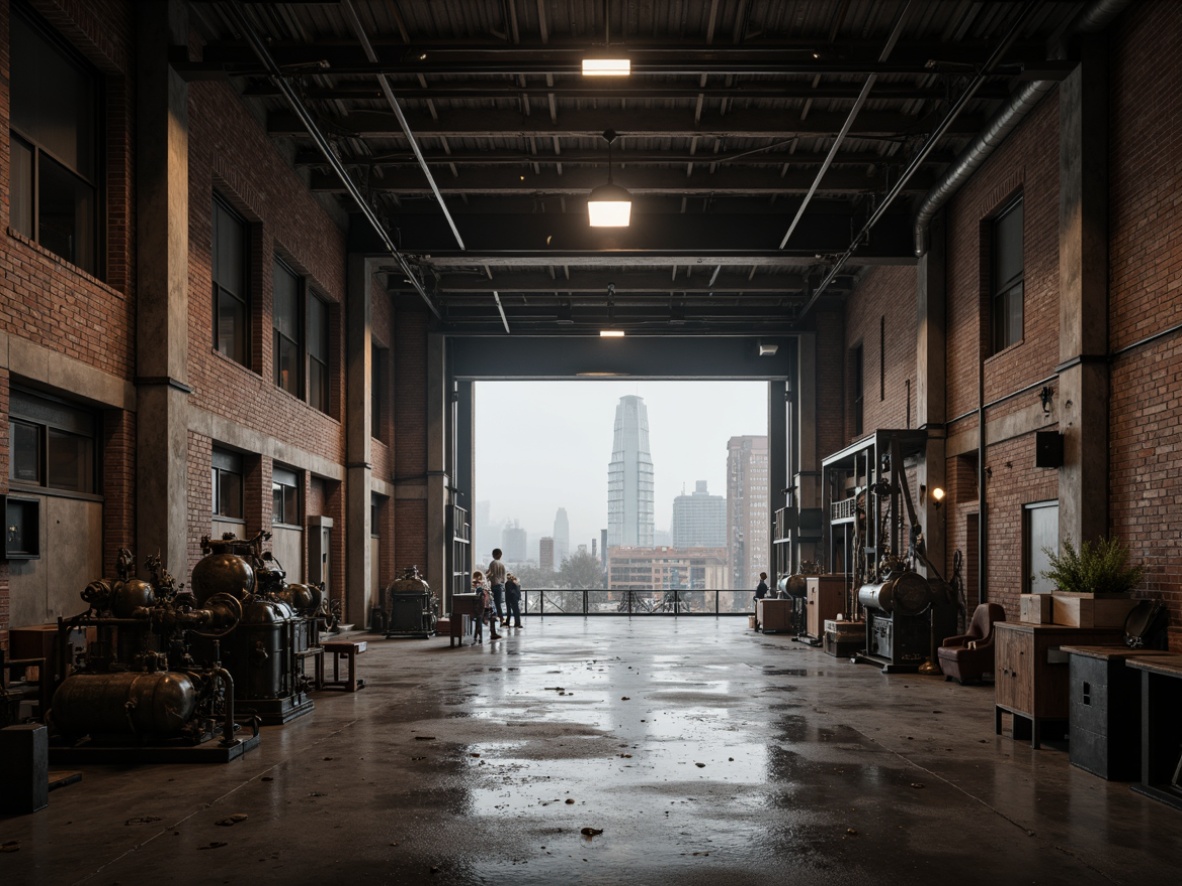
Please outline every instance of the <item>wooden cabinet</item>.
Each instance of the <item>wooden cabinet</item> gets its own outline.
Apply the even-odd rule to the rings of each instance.
[[[765,633],[773,633],[793,631],[793,599],[771,599],[765,598],[757,601],[756,610],[756,616],[759,629]]]
[[[819,640],[823,638],[825,620],[835,620],[839,613],[844,613],[845,604],[846,576],[839,574],[806,577],[806,631],[810,636]]]
[[[1028,725],[1032,747],[1039,748],[1041,728],[1046,721],[1067,721],[1069,712],[1069,683],[1068,654],[1060,648],[1065,645],[1080,646],[1117,646],[1124,632],[1116,628],[1091,628],[1000,622],[994,624],[996,656],[995,675],[995,730],[1000,736],[1003,712],[1014,714],[1014,739],[1021,738]]]

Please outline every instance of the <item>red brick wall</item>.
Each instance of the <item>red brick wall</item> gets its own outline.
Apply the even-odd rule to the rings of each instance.
[[[976,430],[982,353],[989,347],[988,289],[989,219],[1018,193],[1023,195],[1025,276],[1023,337],[1019,342],[984,359],[984,397],[987,404],[1054,374],[1059,355],[1058,202],[1058,99],[1054,91],[1024,121],[948,205],[947,404],[951,435]],[[1034,468],[1034,434],[1006,440],[990,440],[987,433],[985,500],[988,538],[984,553],[989,573],[983,599],[1004,604],[1011,619],[1018,617],[1017,601],[1021,588],[1023,504],[1058,497],[1057,471]],[[946,511],[949,567],[954,550],[967,550],[968,516],[980,512],[973,463],[953,457],[946,466],[953,506]],[[986,409],[987,422],[994,422],[1029,406],[1038,396],[1037,390]]]
[[[816,357],[816,397],[817,411],[816,446],[819,460],[843,448],[847,440],[846,404],[848,399],[844,392],[846,381],[843,369],[846,365],[847,353],[842,316],[839,311],[818,311],[814,323],[816,339],[815,347]],[[813,469],[820,470],[820,461]]]
[[[846,328],[847,351],[860,342],[863,348],[864,380],[863,425],[865,433],[877,428],[906,428],[914,424],[915,408],[914,384],[916,361],[916,271],[914,267],[881,267],[870,271],[847,301]],[[848,443],[856,439],[852,423],[847,426]]]
[[[1131,546],[1133,559],[1146,565],[1145,592],[1168,602],[1171,613],[1171,648],[1182,643],[1182,541],[1177,530],[1177,503],[1182,497],[1182,335],[1176,328],[1182,321],[1182,227],[1177,201],[1182,188],[1182,66],[1176,48],[1182,36],[1182,10],[1174,3],[1158,1],[1138,4],[1123,15],[1110,35],[1110,268],[1109,337],[1113,353],[1110,406],[1110,517],[1112,532]],[[1164,332],[1157,340],[1122,352],[1135,343]]]
[[[428,316],[424,310],[416,306],[397,306],[393,312],[396,335],[393,353],[394,429],[397,441],[394,453],[394,477],[414,485],[425,484],[427,469],[427,342]],[[427,544],[427,510],[425,501],[397,499],[395,503],[393,534],[394,563],[406,565],[415,564],[425,573],[428,567]]]

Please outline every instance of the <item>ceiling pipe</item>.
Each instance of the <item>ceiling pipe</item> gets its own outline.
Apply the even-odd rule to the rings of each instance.
[[[506,334],[511,334],[511,332],[507,318],[501,301],[499,296],[499,292],[493,290],[493,295],[495,303],[504,327]]]
[[[1017,38],[1020,30],[1026,21],[1039,7],[1039,0],[1027,0],[1008,32],[990,55],[987,61],[973,78],[913,158],[896,183],[885,196],[846,250],[837,260],[819,284],[797,318],[802,319],[819,299],[894,201],[910,179],[920,168],[939,141],[1001,60],[1005,53]]]
[[[836,156],[839,149],[869,95],[877,79],[877,74],[871,73],[867,78],[842,127],[837,135],[778,248],[784,249],[799,223],[825,175]],[[910,12],[911,0],[908,0],[899,15],[883,49],[878,58],[878,62],[882,63],[886,61],[899,39]]]
[[[414,288],[437,319],[442,321],[442,314],[422,285],[409,263],[396,247],[382,223],[357,186],[298,96],[288,83],[258,34],[237,3],[225,7],[234,23],[266,70],[271,80],[280,90],[329,164],[340,178],[346,189],[381,240],[386,250],[397,262],[405,278]]]
[[[1055,81],[1039,80],[1026,84],[990,119],[985,128],[955,161],[928,193],[918,210],[914,223],[915,256],[922,257],[928,250],[928,232],[932,218],[939,210],[985,161],[1013,130],[1055,85]],[[1051,54],[1054,58],[1066,56],[1065,43],[1071,36],[1098,32],[1108,25],[1128,4],[1128,0],[1099,0],[1090,7],[1079,14],[1056,42]]]
[[[467,249],[456,224],[446,205],[443,197],[417,141],[395,96],[385,73],[377,73],[376,78],[387,102],[393,112],[428,183],[461,250]],[[355,10],[352,0],[342,0],[341,7],[369,62],[375,63],[379,60]]]

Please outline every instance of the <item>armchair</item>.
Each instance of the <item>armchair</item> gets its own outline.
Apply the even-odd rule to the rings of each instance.
[[[967,634],[947,637],[937,651],[939,665],[946,679],[953,678],[962,684],[969,682],[980,682],[985,672],[992,672],[994,667],[994,622],[1005,621],[1005,611],[1001,605],[994,603],[982,603],[975,609]]]

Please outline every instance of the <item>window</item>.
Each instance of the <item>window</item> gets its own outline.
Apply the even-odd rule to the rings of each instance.
[[[303,349],[300,318],[301,293],[303,286],[303,280],[277,258],[274,263],[273,284],[274,370],[275,385],[298,397],[302,397],[302,355]]]
[[[853,411],[852,419],[854,436],[860,436],[863,432],[864,375],[863,346],[860,344],[853,349],[851,356],[852,370],[852,383],[851,388]]]
[[[1005,209],[992,223],[991,253],[991,283],[992,351],[996,353],[1020,341],[1023,337],[1024,266],[1023,245],[1023,204],[1020,198]]]
[[[217,351],[244,365],[249,365],[249,331],[250,311],[247,228],[245,221],[219,199],[215,198],[213,206],[213,235],[212,250],[213,284],[214,346]]]
[[[214,516],[239,520],[243,519],[244,512],[243,503],[243,460],[240,454],[214,448],[212,455],[212,512]]]
[[[327,303],[309,291],[307,299],[308,403],[324,413],[329,413],[329,311]]]
[[[386,353],[385,349],[374,346],[372,352],[371,377],[371,418],[372,422],[371,435],[377,439],[382,439],[382,428],[383,412],[382,408],[384,371]]]
[[[98,131],[99,82],[94,72],[43,29],[25,17],[14,4],[10,33],[11,63],[11,180],[10,223],[13,229],[90,274],[98,274],[98,202],[99,186]]]
[[[298,474],[293,470],[275,466],[272,471],[273,511],[272,523],[295,525],[301,525],[299,485]]]
[[[17,483],[71,492],[90,494],[97,492],[95,469],[97,460],[96,419],[93,413],[65,403],[14,389],[11,394],[9,432],[10,449],[9,479]]]

